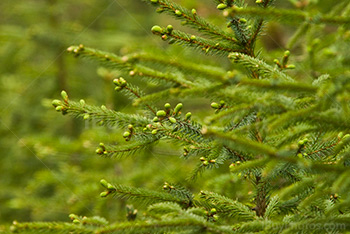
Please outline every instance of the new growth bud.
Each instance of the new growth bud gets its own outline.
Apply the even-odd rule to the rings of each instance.
[[[186,112],[185,120],[190,120],[192,115],[191,111],[190,113],[189,111],[187,114]]]
[[[177,114],[180,112],[183,106],[183,104],[182,103],[178,103],[174,109],[174,113]]]
[[[227,7],[227,5],[223,3],[221,3],[217,5],[217,9],[222,10],[226,9]]]
[[[178,16],[181,16],[182,14],[183,13],[179,10],[175,10],[175,14]]]
[[[60,100],[56,99],[52,101],[52,105],[55,107],[63,105],[62,104],[62,102]]]
[[[218,103],[214,102],[212,104],[211,102],[211,107],[214,109],[219,109],[220,107],[220,105]]]
[[[66,92],[66,91],[63,90],[61,93],[61,95],[64,101],[68,101],[68,96]]]
[[[156,25],[154,26],[153,26],[151,30],[153,34],[154,32],[155,34],[158,33],[162,33],[163,31],[163,30],[160,26]]]
[[[100,183],[104,188],[108,188],[108,182],[106,180],[102,179],[101,178]]]
[[[170,110],[171,106],[169,103],[166,103],[164,106],[165,110]]]
[[[102,197],[107,197],[109,193],[108,191],[103,191],[105,192],[101,192],[100,195]]]
[[[169,121],[174,124],[178,121],[174,118],[172,117],[171,117],[169,117]]]
[[[165,117],[166,116],[166,112],[163,110],[159,110],[156,114],[157,117]]]
[[[168,25],[166,29],[169,34],[171,34],[173,30],[173,26],[172,25]]]

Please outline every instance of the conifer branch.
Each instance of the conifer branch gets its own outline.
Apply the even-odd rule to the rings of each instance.
[[[143,0],[160,7],[156,10],[161,13],[165,12],[177,19],[184,20],[185,24],[190,26],[205,34],[209,35],[213,37],[221,40],[225,40],[231,43],[237,44],[237,41],[234,36],[224,31],[197,15],[195,8],[191,11],[171,1],[167,0],[159,0],[155,1],[149,0]]]
[[[258,92],[271,91],[283,92],[298,93],[304,93],[315,94],[317,91],[317,87],[310,85],[306,83],[285,81],[286,80],[278,81],[273,79],[269,80],[255,80],[243,78],[240,79],[238,78],[231,81],[235,81],[240,85],[257,88]]]
[[[136,53],[129,56],[128,60],[133,61],[133,60],[150,62],[154,62],[162,64],[166,66],[170,65],[182,70],[187,70],[191,72],[193,72],[197,74],[199,73],[205,75],[205,76],[214,78],[216,80],[222,81],[226,81],[226,72],[220,67],[198,63],[193,63],[193,61],[184,60],[171,57],[165,56],[161,54],[151,55],[147,53]]]
[[[252,57],[248,55],[240,53],[230,53],[229,58],[234,62],[236,62],[241,64],[253,71],[259,74],[261,77],[271,79],[280,79],[284,81],[294,82],[294,79],[285,74],[275,67],[275,68],[267,64],[263,61],[257,58]]]
[[[142,204],[151,204],[159,202],[174,202],[187,207],[190,205],[191,201],[187,198],[188,199],[181,198],[172,194],[165,192],[160,192],[148,190],[147,189],[137,188],[126,186],[118,184],[114,184],[108,189],[108,193],[104,196],[110,195],[110,194],[117,198],[131,200],[138,202]]]
[[[254,29],[252,36],[249,39],[248,43],[248,47],[254,48],[254,45],[256,41],[258,36],[261,32],[264,24],[264,20],[262,19],[258,19],[254,26],[255,26]],[[271,0],[267,0],[260,3],[261,7],[263,7],[266,11],[266,9],[270,4],[272,2]]]
[[[158,138],[153,136],[147,136],[147,138],[142,140],[140,139],[132,143],[120,145],[106,145],[108,146],[100,145],[100,146],[96,151],[97,154],[103,156],[103,157],[120,158],[124,156],[127,156],[132,155],[141,150],[143,150],[159,140]]]
[[[307,22],[313,24],[323,24],[321,23],[330,24],[337,24],[341,25],[350,23],[350,17],[346,16],[336,16],[326,15],[319,13],[311,15],[303,11],[277,8],[267,8],[249,7],[245,8],[233,7],[229,9],[230,16],[234,17],[238,15],[247,15],[253,17],[259,17],[272,20],[279,20],[284,22],[293,24],[298,23]]]
[[[225,234],[234,233],[230,227],[221,226],[210,223],[204,221],[198,217],[184,216],[186,217],[181,217],[169,218],[164,220],[156,221],[141,222],[125,223],[117,223],[108,227],[98,230],[95,234],[106,234],[110,233],[117,234],[117,233],[124,234],[132,234],[155,233],[163,233],[174,232],[174,231],[178,233],[182,232],[193,233],[210,233]]]
[[[187,87],[191,85],[191,82],[182,79],[172,74],[163,73],[155,70],[151,68],[137,64],[135,64],[128,62],[127,57],[120,57],[114,54],[86,47],[82,45],[78,46],[72,46],[67,49],[67,51],[76,55],[82,57],[92,60],[98,61],[100,65],[113,69],[117,69],[126,72],[126,74],[136,75],[142,77],[146,77],[151,78],[157,80],[161,80],[172,83],[176,85]]]
[[[144,96],[139,89],[133,86],[134,85],[127,84],[123,87],[122,88],[122,92],[123,90],[128,91],[125,93],[131,93],[131,94],[139,99],[143,97]],[[148,104],[146,103],[143,104],[154,114],[156,114],[156,113],[155,109]],[[131,98],[132,100],[136,100],[135,98]]]
[[[183,32],[176,30],[172,30],[171,32],[165,28],[163,29],[157,25],[152,28],[152,32],[156,35],[161,36],[163,40],[167,40],[169,44],[178,43],[176,44],[184,45],[198,49],[206,53],[227,55],[232,52],[244,52],[241,48],[237,46],[232,46],[226,42],[220,42],[193,35]]]
[[[264,144],[259,143],[255,141],[253,141],[249,139],[243,138],[240,136],[234,135],[232,134],[222,133],[212,128],[208,128],[206,131],[206,135],[209,136],[214,136],[223,141],[240,149],[247,150],[249,149],[250,152],[253,152],[259,154],[263,154],[267,155],[271,157],[277,157],[277,151],[273,148]]]
[[[32,234],[39,233],[45,233],[50,234],[55,233],[59,234],[70,233],[89,234],[93,234],[96,232],[90,227],[88,227],[80,225],[70,223],[58,222],[37,222],[23,223],[19,223],[15,221],[10,229],[14,232],[23,233],[34,233]]]
[[[77,102],[66,99],[62,102],[58,100],[54,100],[54,105],[56,108],[56,110],[62,112],[62,114],[67,114],[82,118],[86,120],[93,120],[98,123],[112,127],[117,126],[115,127],[125,128],[130,124],[136,127],[143,127],[153,121],[145,117],[140,115],[127,114],[119,112],[114,111],[106,108],[105,106],[99,107],[85,104],[84,100]]]
[[[215,208],[219,215],[222,215],[230,217],[234,217],[236,220],[241,221],[250,221],[255,219],[256,218],[255,214],[250,208],[243,204],[237,201],[232,200],[228,198],[212,192],[203,191],[202,190],[200,194],[201,198],[202,199],[209,203],[210,208]],[[205,205],[204,202],[203,205]]]

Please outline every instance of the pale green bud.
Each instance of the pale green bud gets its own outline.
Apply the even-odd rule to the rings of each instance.
[[[175,14],[178,16],[181,16],[182,14],[183,13],[179,10],[175,10]]]
[[[174,124],[178,121],[174,118],[172,117],[171,117],[169,117],[169,121]]]
[[[61,93],[62,98],[66,101],[68,100],[68,96],[66,92],[66,91],[63,90]]]
[[[217,5],[217,9],[222,10],[226,9],[227,7],[227,5],[222,3],[221,3]]]
[[[174,109],[174,110],[175,113],[179,113],[181,110],[183,106],[183,104],[182,103],[178,103]]]
[[[163,30],[160,26],[156,25],[154,26],[153,26],[151,30],[153,34],[154,33],[162,33]]]
[[[166,112],[164,110],[160,110],[156,113],[157,117],[165,117],[166,116]]]
[[[103,187],[108,188],[108,182],[106,180],[102,179],[101,178],[100,183]]]
[[[52,101],[52,105],[55,107],[62,105],[62,102],[60,100],[56,99]]]

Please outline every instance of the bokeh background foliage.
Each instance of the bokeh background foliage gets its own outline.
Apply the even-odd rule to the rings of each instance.
[[[68,214],[72,213],[89,216],[98,215],[112,221],[125,218],[127,202],[99,198],[101,190],[99,183],[100,178],[107,178],[111,181],[137,187],[160,188],[164,181],[178,182],[198,193],[197,183],[202,188],[208,188],[212,191],[238,198],[249,194],[250,188],[237,191],[234,185],[240,182],[238,178],[228,173],[228,167],[210,171],[201,176],[196,182],[186,180],[192,167],[190,162],[180,161],[181,147],[166,145],[159,145],[145,152],[139,153],[131,158],[115,161],[98,157],[94,152],[96,147],[100,141],[123,142],[120,132],[86,122],[63,117],[52,110],[50,99],[57,98],[62,89],[67,90],[74,99],[83,98],[90,104],[105,105],[111,108],[133,113],[135,109],[127,99],[113,90],[112,81],[118,74],[66,54],[65,49],[72,44],[82,44],[92,47],[121,54],[127,54],[137,51],[151,51],[155,53],[165,53],[178,59],[185,58],[229,67],[228,61],[221,57],[213,58],[174,46],[170,47],[150,34],[150,29],[155,23],[165,25],[169,23],[181,27],[180,22],[174,22],[170,17],[155,14],[153,9],[139,0],[78,0],[74,1],[62,0],[1,0],[0,5],[0,151],[0,225],[9,225],[13,220],[24,221],[68,221]],[[309,54],[308,63],[304,63],[312,73],[305,77],[321,74],[323,70],[332,71],[334,76],[341,71],[337,68],[337,64],[349,63],[349,46],[335,45],[346,49],[341,49],[331,46],[332,38],[320,38],[321,42],[314,41],[317,31],[309,33],[303,45],[297,45],[294,49],[296,54],[311,47],[314,54]],[[295,29],[296,25],[282,26],[276,23],[267,25],[266,33],[258,46],[270,56],[272,61],[285,49],[286,39]],[[187,1],[183,0],[178,2],[189,8],[196,7],[201,15],[224,27],[223,19],[219,18],[213,1]],[[276,1],[284,7],[291,7],[297,2],[308,2],[321,11],[326,12],[333,0],[311,1],[291,1]],[[209,106],[209,100],[196,100],[185,107],[199,115],[205,115],[208,110],[199,107]],[[322,64],[322,57],[334,56],[334,63]],[[319,30],[332,32],[335,28],[320,26]],[[296,56],[291,61],[297,63],[306,59]],[[146,89],[157,89],[157,86],[147,86]],[[168,100],[173,103],[178,100]],[[314,57],[318,58],[316,63]]]

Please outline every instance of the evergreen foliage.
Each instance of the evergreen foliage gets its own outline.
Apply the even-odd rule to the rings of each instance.
[[[88,105],[83,99],[79,102],[72,100],[66,91],[61,91],[61,100],[55,99],[52,103],[57,112],[113,128],[121,135],[118,142],[103,142],[96,148],[97,156],[117,158],[133,155],[136,163],[140,152],[175,146],[180,157],[188,162],[193,170],[187,174],[188,181],[164,182],[162,190],[140,188],[120,183],[111,183],[109,178],[100,180],[102,199],[130,200],[138,209],[147,208],[142,215],[132,207],[128,207],[127,220],[109,224],[105,219],[98,217],[87,218],[71,214],[72,223],[59,223],[41,222],[25,223],[15,222],[11,228],[16,233],[210,233],[345,233],[350,232],[350,170],[350,124],[349,89],[350,85],[349,60],[350,47],[345,44],[350,42],[349,16],[350,4],[347,0],[330,4],[330,13],[316,12],[311,8],[319,5],[300,1],[291,1],[303,9],[280,9],[278,1],[268,0],[247,1],[215,0],[217,12],[221,12],[227,23],[228,30],[216,26],[200,16],[200,12],[195,9],[190,10],[170,0],[143,0],[156,8],[158,13],[166,13],[197,31],[199,35],[178,30],[173,25],[152,27],[152,33],[170,44],[178,44],[196,49],[217,61],[215,65],[201,61],[201,65],[191,53],[181,61],[158,51],[146,54],[142,52],[118,55],[81,45],[68,47],[68,52],[74,56],[86,58],[104,67],[119,73],[109,85],[130,98],[137,109],[132,113],[125,113],[103,106]],[[269,20],[298,25],[283,49],[270,55],[258,40],[263,34]],[[198,184],[201,176],[212,171],[216,172],[212,187]],[[196,97],[206,104],[202,111],[196,110]],[[225,189],[226,182],[234,185],[234,190]],[[157,173],[165,168],[158,168],[152,173]],[[148,89],[156,84],[157,89]]]

